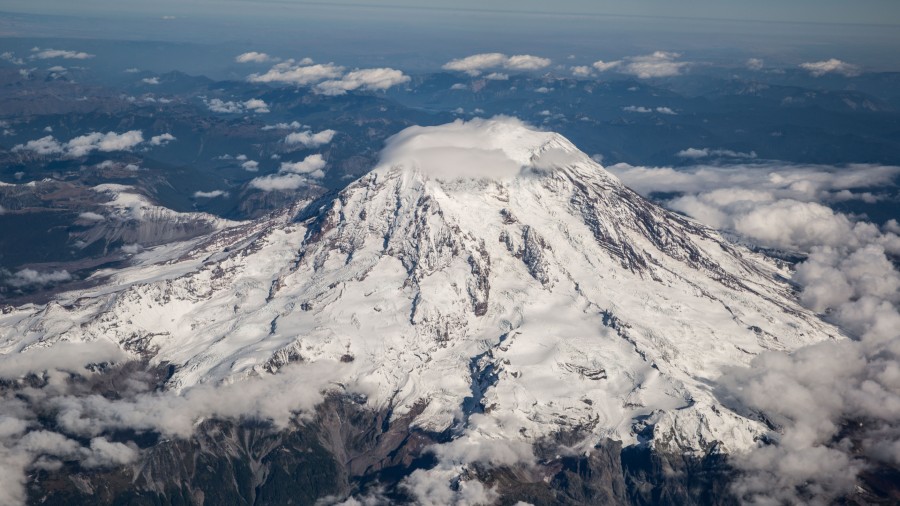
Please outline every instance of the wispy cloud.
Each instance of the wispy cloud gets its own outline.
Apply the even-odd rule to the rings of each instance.
[[[75,59],[82,60],[95,57],[95,55],[84,52],[65,50],[32,48],[33,53],[30,58],[35,59],[53,59],[57,58],[66,59]]]

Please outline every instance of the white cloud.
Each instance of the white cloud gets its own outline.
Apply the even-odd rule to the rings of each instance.
[[[316,91],[326,95],[341,95],[356,89],[373,90],[381,91],[397,85],[409,82],[410,78],[401,71],[389,68],[371,68],[351,71],[339,79],[321,82],[315,87]]]
[[[648,55],[634,56],[614,61],[598,61],[593,64],[594,69],[600,72],[615,70],[621,73],[635,76],[642,79],[680,75],[683,70],[692,64],[688,62],[678,61],[681,55],[678,53],[662,51],[657,51]]]
[[[130,68],[126,69],[122,72],[129,73],[136,73],[140,72],[140,69],[136,68]]]
[[[608,61],[598,60],[592,64],[593,68],[600,72],[605,72],[613,69],[618,67],[622,64],[621,60],[612,61]]]
[[[573,66],[570,70],[574,76],[579,77],[589,77],[593,75],[592,70],[590,66]]]
[[[93,58],[95,55],[82,52],[66,50],[50,49],[44,49],[36,52],[30,57],[38,59],[52,59],[56,58],[69,59],[77,59],[81,60],[86,59]]]
[[[610,168],[628,185],[642,192],[684,192],[667,204],[712,226],[731,229],[756,244],[793,251],[805,256],[792,273],[804,305],[838,325],[855,339],[821,343],[799,349],[790,355],[771,351],[754,358],[749,367],[731,368],[719,379],[718,393],[725,404],[747,416],[761,416],[774,427],[767,442],[745,454],[732,455],[731,461],[741,473],[734,487],[742,504],[828,504],[855,489],[858,471],[873,461],[896,467],[900,462],[900,289],[900,272],[893,261],[900,253],[897,223],[888,222],[882,229],[837,212],[821,204],[846,198],[866,199],[870,192],[892,187],[900,172],[900,167],[865,165],[842,167],[757,165],[726,167],[702,166],[679,171],[667,168],[642,168],[619,165]]]
[[[497,72],[493,72],[484,76],[484,78],[488,80],[501,81],[509,80],[509,75],[505,73]]]
[[[748,153],[724,149],[696,148],[691,147],[680,151],[675,154],[676,157],[691,159],[698,159],[710,157],[735,158],[755,159],[757,155],[754,150]]]
[[[193,195],[194,198],[210,199],[220,197],[226,197],[230,194],[228,192],[221,190],[215,190],[211,191],[195,191]]]
[[[297,121],[293,121],[290,123],[281,122],[274,125],[265,125],[262,129],[263,131],[276,130],[297,130],[305,127]]]
[[[468,88],[469,87],[465,84],[461,83],[455,83],[449,88],[452,90],[467,90]]]
[[[61,270],[40,272],[29,268],[25,268],[7,277],[3,282],[7,285],[18,288],[42,286],[53,285],[62,282],[68,281],[72,279],[71,274],[65,270]]]
[[[764,65],[764,60],[757,58],[749,58],[746,63],[746,67],[750,70],[758,71],[763,69]]]
[[[289,191],[308,186],[312,180],[321,179],[325,174],[323,170],[327,164],[321,154],[315,154],[307,157],[303,160],[298,162],[283,162],[277,174],[259,177],[254,179],[249,183],[250,187],[266,191]]]
[[[103,221],[106,219],[103,215],[93,212],[83,212],[79,214],[78,218],[82,220],[91,221]]]
[[[256,161],[251,160],[247,160],[241,164],[241,167],[245,170],[249,172],[257,172],[259,167],[259,163]]]
[[[471,75],[479,75],[483,69],[502,67],[508,59],[507,55],[500,53],[482,53],[459,59],[454,59],[442,66],[445,70],[458,71],[469,73]]]
[[[165,133],[158,135],[151,137],[149,144],[155,146],[160,146],[176,140],[176,137],[169,133]]]
[[[513,55],[507,59],[503,67],[512,70],[539,70],[550,66],[552,62],[550,59],[531,55]]]
[[[126,151],[130,150],[144,141],[141,131],[133,130],[119,134],[113,132],[101,133],[93,133],[73,138],[67,144],[67,151],[69,155],[77,157],[84,156],[95,150],[103,152],[122,151]]]
[[[248,112],[262,113],[266,113],[270,112],[269,107],[262,99],[251,99],[242,102],[236,101],[225,101],[215,98],[204,102],[210,111],[219,113],[232,114]]]
[[[278,172],[283,173],[289,173],[306,175],[316,179],[324,177],[323,170],[327,164],[321,154],[315,154],[307,157],[303,160],[299,162],[282,162]]]
[[[259,113],[266,113],[270,112],[269,107],[263,100],[259,99],[251,99],[242,103],[243,107],[249,110]]]
[[[309,130],[291,133],[286,136],[284,140],[285,144],[292,145],[300,144],[308,148],[315,148],[329,143],[333,140],[334,136],[337,132],[331,129],[328,129],[315,133]]]
[[[24,144],[17,145],[12,148],[13,152],[29,151],[43,156],[64,154],[68,156],[79,157],[89,154],[94,151],[108,152],[117,151],[128,151],[140,144],[144,141],[141,131],[135,130],[119,134],[112,132],[102,133],[96,132],[76,137],[65,143],[61,143],[52,136],[46,136],[40,139],[29,141]]]
[[[263,63],[268,62],[274,60],[271,56],[265,53],[252,51],[241,54],[235,57],[235,61],[239,63]]]
[[[552,62],[550,59],[531,55],[520,55],[508,56],[502,53],[484,53],[472,55],[464,58],[451,60],[442,67],[446,70],[465,72],[470,75],[475,76],[480,75],[482,71],[493,68],[503,68],[511,70],[526,71],[540,70],[549,66]]]
[[[7,61],[15,65],[24,65],[24,60],[15,56],[13,52],[5,51],[7,52],[0,53],[0,60]]]
[[[308,186],[310,182],[309,178],[296,174],[279,174],[260,177],[254,179],[249,183],[250,187],[265,191],[290,191],[299,189],[299,188]]]
[[[141,81],[142,83],[150,85],[156,85],[160,84],[160,81],[158,77],[151,77],[149,78],[143,78]]]
[[[45,156],[63,153],[65,149],[64,145],[60,144],[51,134],[40,139],[28,141],[27,143],[14,146],[11,151],[15,152],[30,151],[39,155]]]
[[[813,77],[820,77],[829,73],[834,73],[843,75],[849,77],[857,76],[860,72],[858,67],[834,58],[828,60],[815,62],[809,62],[800,64],[801,68],[808,71]]]
[[[641,78],[667,77],[679,75],[684,68],[691,64],[687,62],[676,61],[680,54],[671,52],[658,51],[649,55],[630,57],[627,62],[621,70],[621,72]]]
[[[325,64],[312,64],[308,65],[301,61],[298,65],[293,59],[274,65],[268,72],[261,74],[252,74],[247,78],[249,82],[266,83],[283,83],[299,85],[308,85],[327,80],[340,78],[343,74],[344,68],[331,63]]]

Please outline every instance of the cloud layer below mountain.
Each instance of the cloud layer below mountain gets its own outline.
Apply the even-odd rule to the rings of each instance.
[[[746,415],[765,419],[776,427],[770,435],[772,442],[733,460],[743,472],[734,489],[744,502],[752,504],[827,504],[854,490],[858,474],[873,465],[900,466],[900,298],[900,274],[895,263],[900,253],[897,221],[891,220],[881,227],[832,210],[827,204],[849,200],[876,202],[897,194],[889,191],[900,174],[899,167],[864,165],[841,167],[759,164],[728,167],[702,166],[680,170],[619,165],[609,168],[628,185],[642,193],[677,192],[666,204],[709,225],[730,230],[754,243],[801,254],[805,259],[797,265],[793,278],[800,288],[800,302],[842,327],[851,339],[808,346],[790,354],[770,352],[755,358],[750,367],[730,369],[719,381],[719,393],[725,404]]]

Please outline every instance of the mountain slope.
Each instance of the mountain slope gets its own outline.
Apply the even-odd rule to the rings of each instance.
[[[334,363],[328,390],[353,395],[374,411],[387,411],[393,419],[409,417],[413,428],[451,436],[436,452],[440,465],[409,477],[410,489],[430,478],[451,482],[471,462],[500,465],[534,461],[533,444],[560,434],[573,434],[566,446],[575,453],[586,452],[609,439],[679,452],[735,451],[750,447],[766,427],[720,406],[710,386],[726,367],[745,364],[763,350],[788,350],[820,340],[841,338],[839,332],[797,304],[785,271],[770,260],[729,243],[713,231],[642,199],[559,135],[531,130],[514,119],[501,118],[406,130],[391,139],[377,168],[332,198],[288,209],[267,219],[226,229],[203,239],[142,253],[137,266],[113,275],[113,282],[98,289],[66,294],[47,306],[8,308],[0,318],[0,348],[6,355],[63,341],[110,340],[153,363],[176,366],[166,388],[185,393],[201,383],[233,382],[282,369],[288,364]]]

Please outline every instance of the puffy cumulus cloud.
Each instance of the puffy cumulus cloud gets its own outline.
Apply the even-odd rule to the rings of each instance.
[[[661,51],[657,51],[649,55],[630,57],[624,66],[621,67],[620,71],[643,79],[658,77],[666,77],[679,75],[683,69],[691,64],[688,62],[676,61],[680,57],[679,53]]]
[[[243,107],[251,111],[259,113],[266,113],[270,112],[268,104],[260,99],[251,99],[242,103]]]
[[[144,142],[143,134],[138,129],[121,133],[109,132],[105,133],[95,132],[73,138],[65,143],[58,141],[51,135],[22,144],[17,145],[12,148],[12,152],[30,152],[41,156],[62,155],[73,157],[83,157],[95,151],[105,152],[122,151],[129,151],[136,147]]]
[[[83,52],[67,50],[51,49],[47,48],[42,50],[38,48],[34,48],[31,58],[34,59],[54,59],[58,58],[65,59],[73,59],[82,60],[92,58],[96,55]]]
[[[270,70],[263,74],[252,74],[246,79],[251,82],[262,83],[279,83],[299,85],[304,86],[331,79],[339,79],[343,74],[344,68],[331,63],[323,64],[311,64],[304,61],[296,62],[292,59],[273,66]]]
[[[259,167],[259,162],[252,160],[248,160],[241,163],[241,168],[249,172],[257,172]]]
[[[282,162],[278,173],[253,179],[249,184],[249,186],[264,191],[292,191],[309,185],[312,180],[319,179],[325,176],[324,169],[328,164],[320,154],[315,154],[307,157],[303,160],[298,162]]]
[[[590,66],[574,66],[570,68],[573,75],[577,77],[589,77],[593,75],[592,70]]]
[[[264,63],[272,61],[274,59],[269,55],[262,52],[250,51],[252,52],[246,52],[235,57],[235,61],[239,63]]]
[[[238,114],[247,112],[264,113],[271,112],[267,103],[260,99],[250,99],[246,101],[224,101],[221,99],[215,98],[204,102],[209,110],[213,112],[228,114]]]
[[[255,178],[249,184],[250,187],[266,192],[273,191],[293,191],[310,185],[310,181],[308,177],[296,174],[276,174]]]
[[[152,136],[149,142],[150,145],[155,146],[160,146],[168,144],[170,142],[177,140],[175,136],[169,133],[164,133],[156,136]]]
[[[358,89],[382,91],[397,85],[411,81],[409,77],[399,70],[388,68],[371,68],[351,71],[339,79],[321,82],[315,88],[317,92],[327,95],[342,95],[349,91]]]
[[[867,199],[868,190],[890,188],[900,173],[900,168],[864,165],[846,167],[746,165],[735,167],[696,167],[680,171],[664,168],[611,167],[625,183],[645,193],[659,191],[683,193],[667,204],[713,226],[732,229],[754,243],[798,252],[806,258],[794,267],[793,281],[797,283],[801,303],[841,327],[851,339],[819,343],[790,353],[769,352],[756,357],[749,366],[730,369],[718,380],[717,393],[726,405],[746,416],[761,418],[773,427],[767,441],[748,452],[732,456],[732,463],[742,472],[732,488],[743,504],[831,504],[856,490],[858,473],[873,465],[900,466],[900,273],[895,262],[900,252],[896,223],[889,222],[881,228],[832,210],[822,203],[848,198]]]
[[[634,56],[614,61],[598,61],[593,64],[593,68],[600,72],[615,70],[621,73],[631,75],[643,79],[661,77],[668,77],[680,75],[684,69],[690,66],[690,62],[679,61],[680,53],[661,51],[657,51],[648,55]]]
[[[482,53],[458,59],[455,59],[443,65],[443,69],[447,70],[465,72],[471,75],[479,75],[484,69],[502,67],[508,59],[507,55],[500,53]]]
[[[592,64],[593,68],[600,72],[605,72],[616,68],[622,65],[623,62],[621,60],[611,61],[607,61],[599,60]]]
[[[483,53],[452,60],[442,66],[446,70],[464,72],[472,76],[477,76],[487,69],[498,68],[503,68],[511,70],[526,71],[530,71],[539,70],[550,66],[552,62],[550,59],[531,55],[518,55],[508,56],[502,53]]]
[[[330,143],[333,139],[337,132],[331,129],[327,129],[314,133],[310,130],[291,133],[286,136],[284,140],[285,144],[290,145],[301,145],[307,148],[315,148]]]
[[[48,135],[39,139],[29,141],[24,144],[17,145],[12,148],[12,152],[18,152],[29,151],[38,155],[45,156],[65,153],[65,146],[56,140],[52,135]]]
[[[135,147],[144,141],[142,132],[138,130],[133,130],[119,134],[113,132],[101,133],[97,132],[73,138],[67,144],[67,151],[71,156],[80,157],[96,150],[103,152],[122,151],[128,151]]]
[[[810,73],[813,77],[820,77],[826,74],[833,73],[851,77],[859,75],[860,71],[858,67],[835,58],[822,61],[801,63],[799,66]]]
[[[160,79],[157,77],[148,77],[150,78],[145,78],[141,79],[141,82],[145,84],[152,85],[156,85],[160,84]]]
[[[282,162],[278,171],[284,173],[303,174],[315,178],[320,178],[324,176],[323,170],[327,164],[322,155],[318,154],[307,156],[304,160],[297,162]]]
[[[225,197],[229,196],[229,192],[221,190],[215,190],[211,191],[195,191],[193,195],[194,198],[209,199],[220,197]]]
[[[531,55],[513,55],[507,59],[504,65],[505,68],[512,70],[539,70],[550,66],[552,62],[550,59]]]

